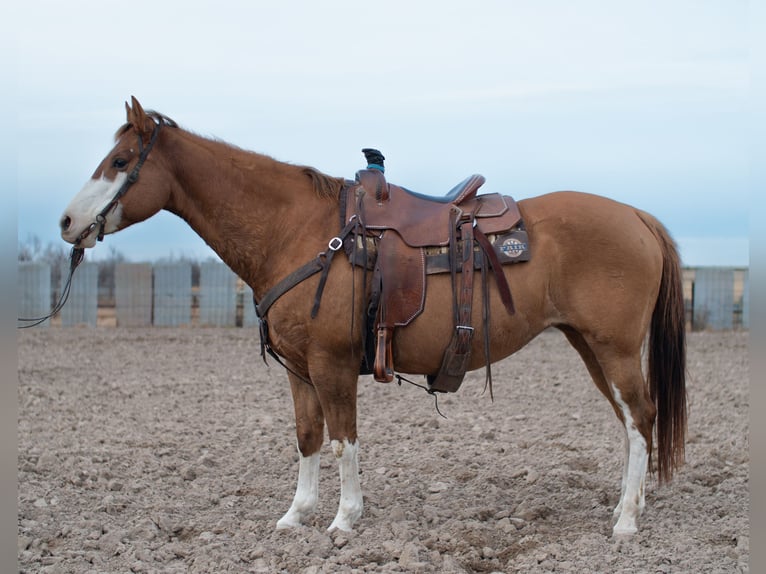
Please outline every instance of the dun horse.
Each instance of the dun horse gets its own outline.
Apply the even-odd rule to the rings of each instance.
[[[469,370],[513,354],[549,326],[560,329],[583,360],[597,388],[606,397],[625,429],[625,458],[620,501],[614,512],[614,534],[634,534],[645,503],[645,475],[654,455],[660,482],[668,481],[683,460],[686,423],[684,318],[679,257],[668,232],[654,217],[638,209],[602,197],[572,192],[557,192],[517,202],[526,227],[532,258],[528,263],[501,267],[516,306],[511,315],[502,304],[497,284],[489,282],[488,354],[476,336]],[[339,231],[339,201],[346,180],[327,176],[311,168],[289,164],[188,132],[160,113],[146,112],[134,98],[127,108],[127,123],[116,132],[116,144],[66,209],[60,223],[62,238],[81,247],[93,247],[97,239],[142,221],[164,208],[184,219],[251,288],[257,301],[317,253],[325,253]],[[357,384],[363,352],[362,317],[366,310],[369,284],[362,290],[364,269],[352,266],[347,257],[336,256],[324,276],[314,275],[287,290],[268,310],[268,341],[286,365],[294,404],[299,462],[297,488],[291,507],[277,523],[278,529],[298,526],[317,507],[321,448],[325,423],[340,472],[340,503],[330,529],[350,530],[362,514],[363,502],[358,471]],[[411,324],[397,331],[392,350],[398,372],[429,375],[438,371],[453,328],[450,274],[429,276],[423,311]],[[319,280],[327,281],[320,307],[311,317]],[[642,368],[642,344],[647,344],[646,378]],[[479,319],[472,326],[479,332],[487,325]]]

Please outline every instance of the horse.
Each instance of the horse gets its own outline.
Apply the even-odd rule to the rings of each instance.
[[[559,329],[581,357],[595,385],[609,402],[624,430],[625,454],[620,498],[613,514],[613,536],[635,535],[644,506],[647,469],[656,470],[660,485],[668,482],[683,463],[687,413],[685,382],[685,324],[679,253],[667,229],[650,213],[604,197],[576,192],[556,192],[518,201],[533,257],[526,263],[501,267],[516,304],[513,315],[504,309],[495,284],[489,285],[489,306],[493,318],[487,329],[490,363],[511,355],[547,328]],[[128,121],[115,133],[115,143],[79,193],[71,200],[60,221],[62,239],[81,248],[91,248],[103,237],[146,219],[164,209],[182,218],[253,291],[256,302],[318,252],[326,254],[338,232],[340,195],[347,181],[303,165],[290,164],[187,131],[162,113],[144,110],[134,96],[125,106]],[[370,288],[361,289],[363,269],[340,256],[330,262],[321,307],[311,316],[319,275],[313,275],[284,292],[268,310],[269,343],[286,368],[293,401],[299,463],[296,492],[288,511],[275,523],[278,529],[298,527],[318,507],[320,456],[325,424],[340,476],[340,497],[337,513],[328,530],[351,531],[364,510],[358,469],[357,388],[363,352],[363,322],[351,320],[365,313]],[[398,371],[417,375],[437,372],[452,329],[452,285],[448,275],[429,275],[423,312],[411,324],[398,330],[392,345]],[[476,336],[468,370],[489,366]],[[485,325],[475,319],[474,330],[481,331]]]

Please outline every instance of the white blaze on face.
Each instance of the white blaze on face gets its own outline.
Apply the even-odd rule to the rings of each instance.
[[[102,177],[89,180],[82,189],[72,200],[64,212],[63,219],[69,218],[70,222],[67,228],[62,230],[62,238],[72,244],[82,232],[95,222],[98,215],[115,195],[127,178],[126,172],[119,172],[113,181]],[[122,207],[118,204],[106,217],[104,232],[109,233],[117,231],[121,218]],[[93,247],[97,239],[97,230],[94,231],[80,243],[81,247]]]

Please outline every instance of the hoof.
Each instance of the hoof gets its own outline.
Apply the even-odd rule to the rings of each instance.
[[[353,532],[353,527],[348,521],[335,519],[332,524],[328,527],[327,532],[332,532],[336,530],[347,532]]]
[[[276,522],[276,530],[282,530],[298,528],[302,526],[302,524],[299,519],[293,516],[288,513]]]
[[[624,539],[631,538],[638,533],[638,529],[635,525],[631,526],[620,526],[618,523],[613,529],[613,537],[617,539]]]

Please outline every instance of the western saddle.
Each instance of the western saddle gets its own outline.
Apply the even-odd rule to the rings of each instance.
[[[343,225],[356,224],[362,231],[344,239],[344,248],[351,262],[372,271],[371,299],[367,313],[367,335],[362,374],[373,374],[376,381],[387,382],[393,381],[395,370],[392,343],[396,328],[408,325],[422,312],[427,294],[427,275],[450,272],[452,278],[454,329],[439,372],[427,376],[429,392],[454,392],[460,387],[469,363],[473,336],[472,317],[474,270],[480,271],[484,304],[484,344],[488,380],[491,388],[488,330],[489,310],[487,276],[491,270],[507,313],[514,313],[512,297],[501,265],[526,261],[530,258],[527,235],[516,203],[511,197],[498,194],[476,195],[485,180],[482,175],[471,175],[442,197],[426,196],[389,183],[385,179],[382,154],[376,150],[364,149],[369,168],[357,172],[355,181],[349,183],[345,191]]]

